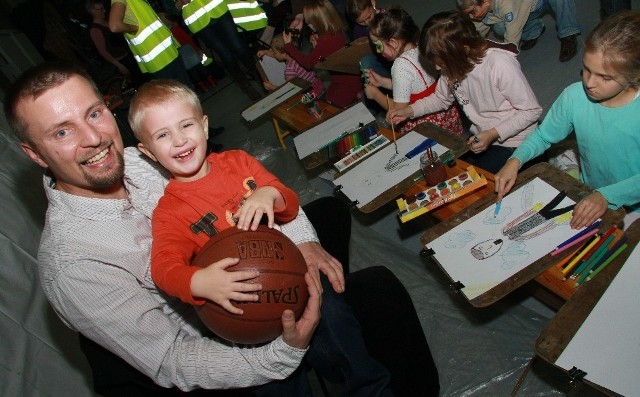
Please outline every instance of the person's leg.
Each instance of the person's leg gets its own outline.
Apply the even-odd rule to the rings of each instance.
[[[322,247],[342,264],[345,274],[349,274],[349,245],[351,233],[351,214],[347,205],[342,201],[335,197],[323,197],[303,206],[303,208],[309,220],[313,225],[320,240]]]
[[[168,65],[160,71],[153,73],[154,77],[158,79],[171,79],[176,80],[186,85],[193,90],[194,86],[190,78],[182,60],[180,56],[179,56]]]
[[[512,148],[495,145],[491,145],[486,151],[476,154],[477,153],[468,152],[460,158],[471,164],[494,174],[498,172],[514,152],[515,148]]]
[[[361,326],[364,339],[371,356],[383,364],[391,372],[391,386],[395,396],[437,396],[440,388],[438,372],[412,300],[404,286],[390,270],[382,266],[375,266],[352,273],[347,277],[348,287],[345,293],[345,298],[352,309]]]
[[[631,10],[631,0],[600,0],[601,10],[601,19],[603,19],[618,12],[625,10]]]
[[[253,75],[257,75],[255,68],[255,60],[249,49],[248,45],[242,36],[238,31],[236,26],[230,13],[226,13],[221,17],[216,20],[214,24],[217,37],[224,38],[225,44],[233,56],[240,61],[247,70],[247,71]]]
[[[553,11],[555,15],[556,28],[560,39],[581,33],[581,29],[577,20],[575,0],[546,0],[549,6]]]
[[[335,292],[325,276],[323,274],[322,279],[323,288],[321,312],[321,319],[315,332],[305,359],[308,364],[315,369],[319,376],[332,382],[343,384],[345,395],[365,397],[376,396],[392,396],[389,371],[379,362],[372,358],[367,348],[359,322],[354,315],[350,305],[346,301],[344,295]],[[347,290],[351,287],[347,284]]]
[[[538,0],[536,5],[529,15],[528,19],[523,27],[521,39],[522,43],[520,47],[524,50],[532,49],[535,44],[544,31],[545,26],[542,17],[546,9],[545,0]]]

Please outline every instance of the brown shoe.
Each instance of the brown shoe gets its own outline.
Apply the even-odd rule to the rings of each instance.
[[[561,48],[559,56],[559,61],[564,62],[568,61],[574,57],[577,53],[577,39],[575,33],[574,35],[568,36],[560,39],[561,44]]]
[[[538,38],[534,38],[536,39],[528,40],[522,40],[520,44],[520,50],[524,51],[532,49],[537,43]]]

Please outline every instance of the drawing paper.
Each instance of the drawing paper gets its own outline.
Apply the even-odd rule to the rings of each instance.
[[[640,245],[636,247],[578,331],[556,361],[556,365],[569,370],[574,366],[587,373],[586,379],[624,396],[638,395],[640,388],[640,310],[638,310],[638,299],[635,292],[640,284]]]
[[[355,131],[359,128],[360,124],[365,125],[376,120],[375,118],[362,102],[360,102],[318,125],[294,137],[294,142],[298,155],[299,159],[303,159],[311,154],[325,147],[347,133]]]
[[[285,83],[284,71],[286,66],[285,62],[281,62],[271,56],[265,55],[259,62],[260,66],[266,77],[268,81],[277,86],[281,85]]]
[[[342,185],[341,191],[352,201],[358,201],[357,207],[361,208],[391,188],[409,177],[420,169],[419,155],[409,159],[404,155],[426,139],[426,137],[414,131],[410,131],[397,140],[398,154],[396,154],[395,146],[392,142],[332,182],[337,186]],[[442,154],[449,149],[437,143],[432,149],[438,154]]]
[[[241,112],[241,115],[245,120],[250,122],[258,118],[285,101],[303,90],[303,88],[290,82],[286,82],[283,86]]]
[[[461,290],[470,301],[507,279],[553,250],[559,244],[575,234],[568,224],[568,219],[562,223],[544,223],[522,236],[533,235],[544,228],[550,228],[538,236],[518,241],[511,240],[503,234],[503,228],[530,209],[537,203],[547,204],[560,192],[539,178],[536,178],[503,198],[499,215],[494,217],[495,205],[491,206],[434,240],[427,246],[434,250],[436,259],[454,282],[459,281],[466,287]],[[575,202],[566,197],[556,208],[562,208]]]

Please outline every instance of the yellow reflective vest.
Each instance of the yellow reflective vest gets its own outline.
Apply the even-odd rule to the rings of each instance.
[[[257,1],[225,0],[193,0],[182,8],[182,14],[185,24],[192,33],[196,33],[208,26],[212,19],[218,19],[228,11],[230,12],[235,24],[242,30],[250,31],[262,29],[267,25],[267,17]]]
[[[140,0],[127,0],[126,4],[130,9],[138,21],[138,32],[134,35],[127,33],[123,34],[137,62],[140,69],[143,73],[154,73],[164,68],[179,56],[178,49],[179,45],[175,42],[170,30],[159,19],[156,13],[146,1]]]

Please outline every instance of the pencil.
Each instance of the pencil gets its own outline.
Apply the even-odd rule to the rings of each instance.
[[[610,263],[623,251],[627,248],[628,244],[624,243],[604,262],[586,278],[586,282],[592,279]]]
[[[396,154],[398,154],[398,150],[397,146],[395,130],[393,122],[391,122],[392,134],[393,140],[395,147]],[[388,110],[391,110],[389,99],[388,95],[386,95],[386,99]]]
[[[568,255],[555,265],[555,266],[557,269],[561,269],[585,246],[583,245],[576,249],[571,253]]]
[[[560,253],[569,248],[578,244],[591,237],[598,232],[598,229],[592,229],[592,230],[588,232],[580,237],[559,248],[557,248],[551,252],[551,255],[554,256]]]
[[[608,245],[611,241],[611,240],[607,241],[607,240],[614,232],[617,228],[617,226],[616,225],[612,225],[602,237],[598,243],[594,246],[591,252],[586,255],[583,259],[587,262],[591,257],[593,255],[598,251],[600,247],[604,244]]]
[[[597,220],[592,224],[588,226],[579,232],[562,243],[555,248],[559,249],[565,246],[570,243],[586,234],[595,229],[600,225],[601,221],[602,220]]]
[[[576,269],[571,278],[577,278],[579,284],[585,279],[592,269],[596,267],[596,266],[604,256],[608,250],[611,243],[614,239],[614,236],[610,236],[605,240],[601,239],[600,241],[592,250],[593,254],[585,256],[583,263]],[[605,241],[603,245],[599,243]]]
[[[569,263],[566,267],[561,270],[564,275],[566,280],[566,275],[570,273],[571,271],[576,265],[595,245],[600,240],[601,236],[599,235],[595,235],[593,240],[574,258]]]

